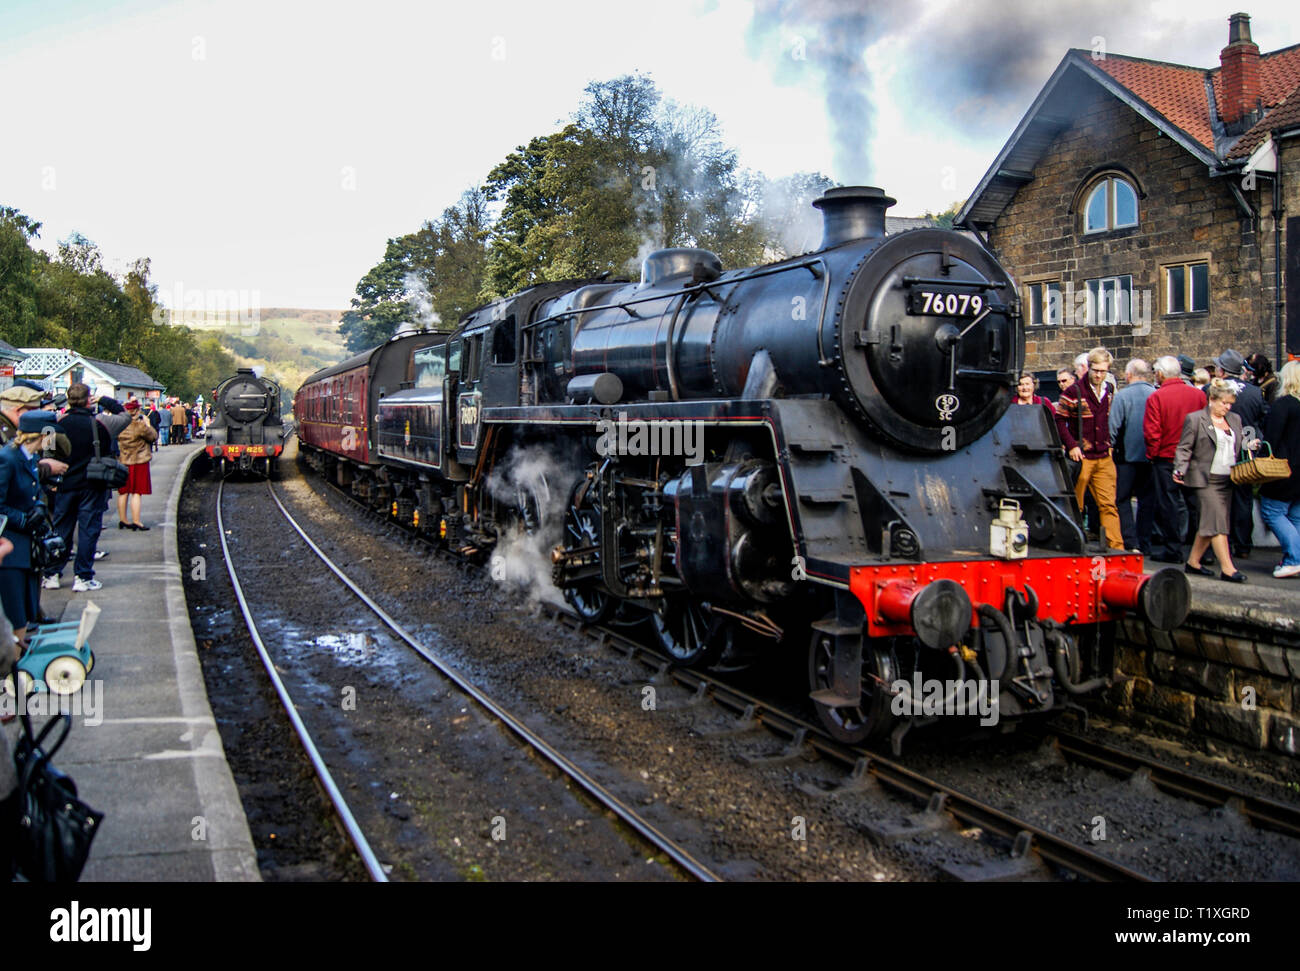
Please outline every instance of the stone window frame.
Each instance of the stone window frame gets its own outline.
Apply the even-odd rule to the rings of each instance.
[[[1064,317],[1064,282],[1060,273],[1050,273],[1025,277],[1022,285],[1025,310],[1025,327],[1047,327],[1060,326]],[[1033,307],[1032,288],[1036,286],[1044,286],[1055,283],[1059,297],[1056,320],[1044,319],[1035,324],[1033,320]]]
[[[1208,315],[1209,311],[1210,297],[1210,289],[1209,282],[1212,277],[1213,259],[1209,251],[1159,260],[1159,273],[1161,316],[1182,318]],[[1176,312],[1169,310],[1167,270],[1174,267],[1189,267],[1202,264],[1207,266],[1206,308],[1197,310],[1186,310]],[[1184,282],[1184,287],[1190,287],[1190,275]]]
[[[1127,326],[1133,323],[1134,284],[1134,273],[1113,273],[1105,276],[1084,278],[1085,306],[1085,317],[1086,325],[1091,327],[1116,326]],[[1128,287],[1129,303],[1127,320],[1122,319],[1102,321],[1097,319],[1098,315],[1092,296],[1090,284],[1096,281],[1099,285],[1099,296],[1103,289],[1101,285],[1109,281],[1117,281],[1128,278]]]
[[[1130,233],[1139,228],[1142,220],[1144,205],[1147,194],[1140,179],[1125,166],[1113,162],[1091,170],[1080,182],[1070,203],[1069,212],[1076,220],[1076,232],[1078,236],[1090,239],[1102,238],[1108,234]],[[1104,183],[1108,184],[1111,179],[1125,182],[1135,195],[1136,219],[1135,223],[1119,226],[1114,224],[1115,208],[1114,193],[1107,189],[1107,227],[1090,231],[1087,227],[1087,205],[1096,189]]]

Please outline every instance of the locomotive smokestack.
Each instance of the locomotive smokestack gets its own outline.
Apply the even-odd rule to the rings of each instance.
[[[823,213],[824,233],[820,248],[827,249],[853,240],[876,238],[885,235],[885,211],[896,203],[895,199],[885,195],[883,190],[877,187],[859,186],[848,186],[830,189],[812,204]]]

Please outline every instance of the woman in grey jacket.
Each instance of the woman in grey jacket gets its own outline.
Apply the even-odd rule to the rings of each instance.
[[[1229,548],[1231,489],[1230,472],[1244,448],[1255,449],[1259,441],[1245,443],[1241,418],[1230,410],[1236,398],[1235,385],[1222,379],[1214,379],[1207,388],[1208,404],[1204,410],[1188,414],[1184,420],[1181,437],[1175,453],[1173,480],[1197,491],[1200,513],[1196,536],[1185,569],[1188,573],[1213,576],[1213,571],[1199,565],[1207,548],[1212,548],[1220,565],[1220,580],[1241,583],[1247,579],[1232,563]]]

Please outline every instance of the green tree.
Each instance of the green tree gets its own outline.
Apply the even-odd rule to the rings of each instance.
[[[31,346],[38,334],[36,271],[36,254],[29,241],[38,236],[40,225],[13,208],[0,207],[0,338],[18,346]]]
[[[489,217],[487,199],[481,189],[467,189],[455,206],[447,208],[437,220],[427,221],[416,232],[388,241],[383,260],[365,274],[358,284],[349,310],[344,313],[340,330],[350,351],[361,351],[387,340],[403,322],[411,321],[421,326],[451,328],[464,314],[478,305],[486,270]]]
[[[620,160],[626,157],[626,146],[613,145],[572,123],[557,133],[537,137],[511,154],[489,173],[484,190],[489,200],[504,200],[503,210],[492,232],[483,297],[488,299],[513,293],[536,283],[621,272],[637,252],[639,220],[629,181],[622,170]]]
[[[953,229],[955,218],[965,204],[965,200],[959,200],[954,202],[941,212],[936,214],[926,210],[923,217],[932,220],[936,228]]]

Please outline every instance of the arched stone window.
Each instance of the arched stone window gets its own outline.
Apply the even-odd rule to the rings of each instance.
[[[1084,234],[1102,232],[1138,225],[1138,190],[1126,179],[1118,175],[1108,174],[1097,182],[1086,194],[1086,200],[1083,208]]]

